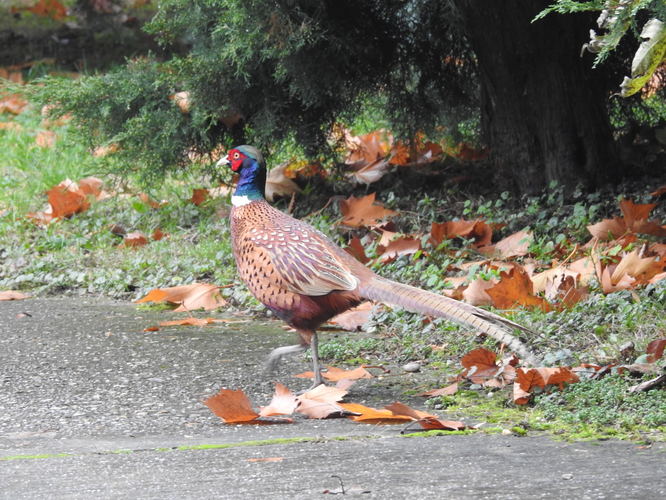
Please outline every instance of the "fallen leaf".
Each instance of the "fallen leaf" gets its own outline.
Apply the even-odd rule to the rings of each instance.
[[[30,296],[17,291],[11,290],[4,291],[0,291],[0,301],[23,300],[31,297]]]
[[[347,391],[334,387],[329,387],[322,384],[311,390],[297,397],[299,403],[296,411],[305,415],[312,419],[322,419],[334,414],[340,414],[345,412],[344,408],[338,403],[347,393]]]
[[[392,240],[385,246],[379,245],[376,252],[381,255],[380,259],[383,263],[387,263],[391,262],[400,256],[407,255],[412,255],[421,250],[421,239],[413,236],[401,236]]]
[[[533,234],[528,231],[520,231],[518,232],[506,237],[494,244],[479,248],[480,253],[487,255],[505,259],[507,258],[526,255],[533,240]]]
[[[159,323],[159,326],[203,326],[216,323],[222,323],[226,321],[209,317],[203,318],[187,317],[182,319],[176,320],[164,321]]]
[[[419,425],[422,429],[427,430],[440,430],[457,431],[466,429],[467,427],[463,422],[459,421],[445,420],[434,417],[425,417],[414,422]]]
[[[257,458],[249,458],[245,460],[248,462],[253,462],[251,463],[260,462],[280,462],[284,460],[284,457],[261,457]]]
[[[165,234],[161,229],[157,228],[152,232],[151,238],[155,241],[159,241],[169,236],[166,232]]]
[[[139,231],[127,233],[124,237],[123,241],[120,246],[128,248],[138,247],[146,245],[149,241],[146,235]]]
[[[225,306],[227,302],[223,299],[219,293],[219,287],[211,284],[198,283],[188,285],[184,285],[161,289],[153,289],[145,296],[134,303],[157,302],[169,302],[180,306],[173,311],[190,311],[203,308],[209,310]]]
[[[364,264],[368,263],[370,259],[366,256],[365,251],[361,242],[360,238],[354,236],[349,242],[347,247],[344,248],[344,250],[351,255]]]
[[[302,190],[296,183],[285,175],[285,170],[289,163],[284,163],[273,168],[268,172],[266,181],[265,196],[268,201],[274,201],[275,197],[290,196],[295,193],[300,193]]]
[[[358,367],[352,370],[346,370],[331,366],[327,366],[326,371],[322,371],[322,376],[328,380],[333,381],[337,381],[345,379],[354,380],[369,378],[373,378],[373,375],[365,369],[365,366]],[[298,378],[314,378],[314,372],[311,371],[307,371],[294,376]],[[317,398],[317,395],[309,395],[310,398]]]
[[[276,383],[275,388],[275,392],[270,403],[266,406],[260,409],[260,416],[290,415],[295,411],[298,404],[298,401],[296,397],[287,387],[280,383]]]
[[[168,96],[169,100],[173,101],[178,107],[182,113],[186,114],[190,112],[190,107],[191,105],[190,100],[190,96],[189,92],[185,91],[181,91]]]
[[[648,283],[651,278],[663,271],[665,263],[656,259],[658,257],[640,257],[638,248],[624,255],[610,277],[612,285],[616,285],[625,275],[629,275],[636,280],[636,284],[643,284]]]
[[[250,422],[255,420],[260,416],[252,408],[250,401],[242,390],[238,390],[222,389],[215,395],[205,400],[204,404],[209,407],[214,414],[223,419],[225,423],[237,423]]]
[[[358,414],[350,416],[349,418],[357,422],[376,424],[397,424],[408,421],[414,420],[413,417],[405,415],[395,415],[392,411],[385,409],[377,409],[354,403],[340,403],[340,406],[345,410],[351,413]]]
[[[440,223],[432,223],[430,234],[430,243],[437,247],[443,240],[459,237],[470,239],[474,239],[474,247],[481,247],[489,245],[492,239],[492,228],[482,220],[459,220],[457,221],[451,221]]]
[[[485,280],[481,278],[477,278],[468,284],[466,289],[462,292],[462,296],[466,303],[477,306],[484,305],[492,305],[493,301],[489,294],[488,296],[487,290],[495,286],[499,282],[495,279]]]
[[[380,221],[397,214],[397,212],[387,209],[380,205],[375,203],[375,192],[360,198],[353,197],[340,201],[340,209],[343,216],[341,223],[350,227],[370,227],[378,224]]]
[[[548,312],[551,308],[547,301],[533,294],[533,285],[527,273],[521,268],[515,267],[507,272],[501,272],[499,283],[484,291],[491,297],[493,305],[500,309],[511,309],[518,305],[529,308],[538,308]]]
[[[428,391],[418,394],[418,396],[427,397],[433,397],[454,395],[458,390],[458,383],[456,382],[446,387],[432,390]]]
[[[389,405],[386,405],[384,408],[390,411],[396,415],[402,415],[409,416],[416,420],[420,419],[429,418],[437,418],[437,416],[418,410],[412,408],[402,403],[398,402],[394,402]]]
[[[666,347],[666,338],[662,338],[650,342],[647,346],[646,351],[647,356],[648,354],[648,362],[653,363],[660,359],[663,356],[664,350]]]
[[[209,198],[209,194],[208,189],[202,188],[195,188],[191,197],[190,200],[194,205],[199,206],[203,203]]]
[[[49,130],[45,130],[38,132],[34,140],[38,146],[44,148],[50,148],[54,146],[56,141],[56,132]]]
[[[372,302],[367,301],[334,317],[329,320],[329,323],[335,324],[349,331],[355,331],[359,330],[369,321],[373,308]]]

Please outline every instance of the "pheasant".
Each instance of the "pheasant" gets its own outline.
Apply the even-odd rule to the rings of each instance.
[[[255,147],[244,145],[231,149],[218,165],[227,164],[240,175],[232,200],[232,209],[230,214],[232,246],[239,274],[253,295],[276,315],[297,331],[300,337],[300,344],[276,348],[269,355],[268,367],[272,369],[283,355],[311,348],[315,387],[323,382],[318,354],[317,329],[322,323],[366,300],[378,301],[402,307],[410,311],[447,319],[476,329],[505,344],[530,364],[537,364],[537,360],[523,343],[508,332],[514,328],[530,332],[526,328],[495,314],[444,296],[382,278],[366,267],[313,227],[274,208],[265,199],[266,166],[263,157]]]

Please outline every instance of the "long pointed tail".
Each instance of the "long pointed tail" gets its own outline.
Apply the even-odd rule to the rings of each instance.
[[[530,333],[530,330],[500,316],[465,303],[411,286],[398,283],[381,277],[375,276],[359,287],[360,294],[363,298],[400,306],[410,311],[437,317],[441,317],[465,326],[471,326],[489,335],[499,342],[506,344],[510,349],[516,353],[526,362],[532,365],[538,365],[539,361],[523,343],[509,332],[513,329],[519,329]]]

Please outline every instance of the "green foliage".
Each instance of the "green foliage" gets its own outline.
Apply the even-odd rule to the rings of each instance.
[[[327,151],[329,127],[338,119],[354,117],[371,99],[384,99],[386,117],[398,135],[410,136],[417,130],[433,130],[439,125],[455,122],[456,112],[475,102],[475,87],[469,85],[475,68],[462,37],[451,36],[461,25],[450,3],[431,0],[341,1],[310,2],[306,0],[243,2],[235,0],[160,1],[157,14],[147,28],[168,50],[185,41],[190,49],[185,53],[162,62],[150,59],[135,60],[109,74],[83,77],[73,89],[55,82],[33,92],[41,101],[59,102],[57,113],[74,112],[85,136],[94,144],[119,143],[120,151],[115,157],[114,169],[145,169],[147,178],[160,178],[165,170],[182,164],[189,149],[208,151],[219,142],[251,142],[270,154],[275,143],[292,137],[308,151]],[[177,91],[190,92],[191,112],[183,114],[167,97]],[[225,119],[243,117],[238,126]]]
[[[666,391],[660,390],[632,393],[627,389],[637,383],[620,375],[611,375],[598,380],[585,380],[568,386],[562,391],[556,391],[546,395],[537,396],[535,407],[543,412],[544,417],[548,420],[556,419],[573,426],[578,427],[585,425],[595,427],[610,426],[620,429],[630,429],[635,426],[642,425],[666,430]]]

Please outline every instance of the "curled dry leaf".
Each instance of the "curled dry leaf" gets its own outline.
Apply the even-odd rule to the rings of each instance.
[[[18,291],[10,290],[6,290],[4,291],[0,291],[0,301],[23,300],[31,297]]]
[[[80,180],[78,183],[67,179],[61,182],[56,186],[47,191],[48,205],[46,210],[39,212],[26,214],[28,217],[41,224],[47,224],[54,220],[64,217],[69,217],[77,213],[83,212],[89,208],[91,199],[99,200],[109,196],[101,189],[102,181],[94,177],[89,177]]]
[[[372,302],[366,301],[357,306],[334,317],[329,320],[329,323],[335,324],[349,331],[354,331],[361,330],[363,326],[369,321],[373,308]]]
[[[375,204],[375,192],[360,198],[357,198],[353,196],[340,202],[340,209],[343,216],[341,223],[350,227],[371,227],[376,225],[381,221],[397,214],[397,212],[385,208],[379,204]]]
[[[139,247],[147,245],[149,241],[147,236],[143,233],[139,231],[134,231],[136,232],[131,232],[124,235],[123,241],[120,245],[121,247],[130,248]]]
[[[208,189],[202,188],[195,188],[191,197],[190,200],[194,205],[199,206],[206,201],[209,197],[209,193]]]
[[[268,201],[274,201],[275,198],[283,196],[290,196],[295,193],[300,193],[302,190],[294,181],[285,175],[285,170],[289,163],[287,162],[273,168],[268,172],[266,182],[266,189],[265,196]]]
[[[398,415],[387,409],[377,409],[354,403],[341,403],[340,406],[345,410],[351,413],[356,414],[349,417],[352,421],[375,424],[397,424],[414,420],[413,417],[405,415]]]
[[[497,258],[508,258],[527,255],[529,247],[533,241],[533,234],[528,231],[520,231],[518,232],[506,237],[494,244],[479,248],[480,252],[486,255],[493,256]]]
[[[296,397],[287,387],[280,383],[276,383],[275,387],[275,391],[271,401],[268,405],[260,409],[260,416],[292,415],[298,405],[298,401]]]
[[[372,374],[366,370],[364,365],[351,370],[346,370],[331,366],[327,366],[325,371],[322,372],[322,376],[328,380],[333,381],[337,381],[346,379],[349,380],[355,380],[369,378],[373,378]],[[294,376],[298,378],[314,378],[314,372],[310,371],[307,371]]]
[[[662,358],[664,351],[666,347],[666,338],[662,338],[650,342],[646,349],[646,353],[648,358],[648,362],[653,363]]]
[[[474,246],[479,248],[491,244],[493,229],[483,221],[479,220],[459,220],[457,221],[451,221],[440,223],[432,223],[430,234],[430,241],[435,247],[445,240],[460,237],[474,240]]]
[[[533,294],[533,285],[527,273],[523,268],[514,267],[509,272],[501,272],[499,283],[484,291],[491,297],[493,305],[500,309],[511,309],[517,306],[521,306],[529,308],[539,308],[547,312],[551,309],[549,304],[544,299]]]
[[[621,200],[620,205],[623,214],[622,218],[616,217],[612,219],[605,219],[598,223],[587,227],[588,231],[595,237],[602,241],[606,241],[619,238],[627,232],[647,234],[662,237],[666,236],[666,228],[655,221],[649,221],[648,218],[650,213],[657,204],[636,204],[629,200]]]
[[[210,408],[213,413],[225,421],[225,423],[247,423],[255,420],[260,416],[252,408],[250,401],[242,390],[238,390],[222,389],[215,395],[205,400],[204,404]]]
[[[173,311],[190,311],[203,308],[209,310],[225,306],[227,302],[223,299],[219,293],[219,287],[215,285],[202,283],[195,283],[193,284],[152,290],[144,297],[134,302],[136,303],[155,302],[168,302],[179,306]]]
[[[328,387],[322,384],[311,390],[297,397],[298,401],[298,406],[296,411],[314,419],[322,419],[334,414],[340,414],[345,413],[345,409],[338,402],[347,394],[346,390],[341,389],[334,387]]]
[[[351,255],[364,264],[368,263],[370,259],[366,256],[365,251],[360,239],[355,235],[349,242],[348,246],[344,250]]]
[[[430,397],[447,396],[454,395],[458,390],[458,381],[446,387],[428,391],[418,394],[418,396],[427,397],[432,398]]]

